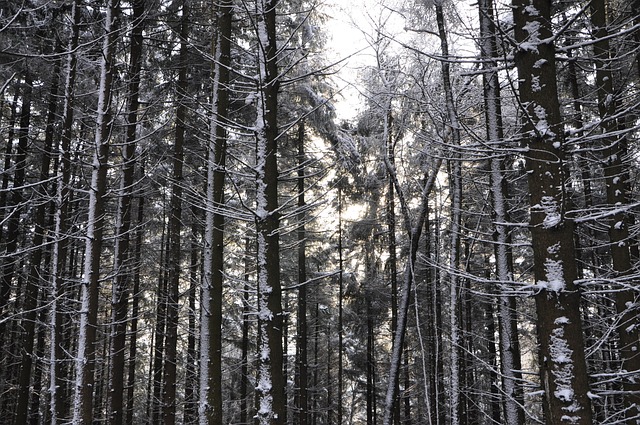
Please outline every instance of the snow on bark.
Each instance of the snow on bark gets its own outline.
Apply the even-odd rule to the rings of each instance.
[[[65,237],[68,184],[70,177],[70,143],[74,109],[73,108],[77,58],[75,52],[78,43],[79,33],[79,21],[78,0],[72,2],[71,19],[73,23],[72,34],[68,47],[68,61],[66,67],[66,76],[63,115],[63,132],[60,145],[60,165],[58,169],[55,200],[56,206],[54,217],[54,239],[51,262],[52,266],[50,295],[51,301],[49,323],[50,347],[49,362],[50,424],[56,425],[58,421],[58,383],[62,377],[57,375],[59,361],[57,352],[59,351],[59,330],[61,325],[58,321],[59,308],[58,303],[58,296],[60,291],[59,282],[61,282],[61,264],[63,260],[66,242]]]
[[[78,333],[77,352],[75,360],[75,374],[72,425],[89,422],[92,416],[91,405],[93,390],[93,368],[97,314],[97,288],[100,269],[100,252],[102,244],[102,230],[103,222],[102,199],[106,190],[106,177],[109,136],[108,128],[110,124],[109,108],[111,99],[111,61],[115,38],[115,0],[109,0],[106,5],[105,22],[98,98],[93,162],[85,241],[84,268],[81,284],[80,307],[80,320]]]
[[[215,203],[214,182],[214,177],[217,167],[215,149],[218,122],[216,106],[218,106],[220,58],[220,40],[217,36],[214,60],[212,96],[212,110],[210,120],[208,155],[208,166],[206,192],[206,211],[204,248],[203,257],[203,276],[200,309],[200,362],[198,415],[200,425],[207,425],[209,422],[207,413],[210,408],[208,397],[210,389],[209,372],[211,359],[209,348],[211,344],[210,337],[211,330],[209,318],[211,314],[213,275],[213,259],[214,251],[213,242],[215,229],[214,222],[215,215],[219,213],[219,206]]]
[[[554,323],[558,326],[552,331],[549,344],[549,351],[552,358],[553,369],[551,371],[556,384],[556,388],[553,395],[564,403],[570,403],[562,408],[567,412],[561,418],[562,422],[573,423],[579,423],[581,418],[574,414],[583,408],[575,400],[575,392],[573,386],[574,378],[572,356],[572,351],[565,337],[565,331],[564,326],[570,323],[568,318],[562,316],[555,319]]]
[[[258,49],[257,54],[259,75],[257,80],[256,119],[254,130],[256,145],[256,162],[255,169],[256,197],[255,216],[257,239],[257,273],[258,365],[256,385],[256,420],[258,424],[263,425],[284,423],[284,416],[286,401],[284,394],[284,377],[282,371],[282,316],[279,259],[279,232],[277,174],[277,101],[278,81],[275,38],[276,1],[258,0],[256,6],[256,31],[258,39]]]

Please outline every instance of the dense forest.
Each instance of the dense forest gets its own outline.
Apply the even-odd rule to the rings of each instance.
[[[7,0],[0,7],[0,424],[354,424],[411,425],[640,424],[640,184],[640,0],[599,0],[368,0],[356,7],[319,0]],[[353,26],[349,33],[334,33],[336,19]]]

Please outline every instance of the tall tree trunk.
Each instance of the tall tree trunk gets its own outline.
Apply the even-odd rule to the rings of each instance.
[[[110,110],[112,82],[112,62],[117,32],[115,26],[118,5],[115,0],[108,0],[104,22],[104,32],[97,113],[92,176],[89,193],[89,209],[87,221],[84,267],[84,273],[81,284],[80,320],[78,338],[78,347],[75,362],[75,389],[73,407],[73,424],[90,423],[94,415],[93,406],[94,380],[98,303],[98,285],[100,273],[100,262],[104,221],[104,207],[106,190],[111,118]]]
[[[23,424],[27,422],[32,381],[31,380],[32,368],[34,357],[35,329],[39,294],[44,278],[40,268],[45,247],[42,246],[47,229],[46,220],[47,209],[51,206],[49,202],[41,202],[36,209],[34,220],[35,228],[33,238],[33,244],[34,250],[30,259],[29,274],[27,278],[23,305],[22,310],[25,312],[21,324],[22,358],[20,366],[18,403],[15,418],[15,424]],[[51,160],[53,153],[54,129],[57,113],[58,101],[57,103],[61,65],[60,60],[56,60],[53,72],[53,77],[47,111],[47,117],[45,131],[44,150],[41,162],[40,175],[40,182],[46,182],[49,177]],[[48,194],[49,188],[45,187],[43,191]],[[55,44],[60,44],[58,40]]]
[[[248,392],[249,382],[248,368],[249,364],[249,331],[251,322],[250,318],[249,293],[250,289],[249,282],[250,280],[251,260],[254,256],[251,255],[251,241],[249,237],[246,237],[245,242],[244,274],[243,301],[243,307],[242,311],[243,315],[242,328],[241,355],[241,373],[240,396],[240,424],[247,424],[247,416],[251,417],[249,414]]]
[[[507,183],[504,177],[504,158],[493,153],[491,161],[491,191],[493,211],[492,216],[494,223],[494,248],[497,280],[500,293],[499,306],[500,345],[502,384],[504,403],[505,421],[510,424],[517,425],[524,423],[523,392],[519,385],[522,379],[520,353],[517,328],[516,299],[511,293],[513,288],[508,282],[513,281],[513,265],[511,249],[511,231],[505,223],[509,223]],[[485,57],[483,79],[487,142],[498,151],[504,143],[500,93],[500,84],[498,78],[496,27],[494,20],[493,0],[480,0],[479,5],[481,40],[481,54]]]
[[[591,404],[588,396],[589,382],[586,368],[580,312],[580,295],[575,284],[576,276],[576,255],[573,237],[573,223],[564,216],[566,204],[562,119],[557,93],[555,54],[551,24],[551,0],[513,0],[513,13],[518,50],[515,56],[519,79],[519,95],[525,122],[521,133],[526,145],[526,167],[529,177],[530,209],[531,215],[530,224],[534,257],[534,275],[537,292],[535,296],[536,305],[541,385],[544,391],[543,406],[546,423],[555,424],[570,422],[574,424],[592,424]]]
[[[198,272],[201,267],[199,243],[201,232],[199,222],[201,209],[197,205],[192,205],[192,216],[190,257],[189,274],[188,307],[188,323],[187,352],[185,358],[185,388],[183,418],[183,423],[190,424],[197,422],[198,400],[198,372],[197,367],[199,358],[198,354],[196,337],[198,336],[196,326],[198,313],[196,303],[196,299],[199,287]]]
[[[409,248],[408,260],[405,267],[404,278],[400,302],[398,306],[398,321],[394,336],[390,364],[389,377],[387,383],[383,420],[383,425],[391,425],[393,419],[394,403],[398,386],[404,341],[407,324],[411,293],[415,278],[415,266],[419,245],[419,241],[427,215],[429,195],[434,184],[436,175],[440,167],[442,161],[438,160],[430,175],[426,174],[421,196],[421,203],[415,220],[412,219],[407,202],[402,192],[395,167],[389,160],[384,159],[388,174],[392,181],[399,198],[404,224],[404,230],[408,238]]]
[[[168,231],[168,246],[167,259],[168,267],[165,348],[163,367],[162,415],[162,422],[166,425],[174,425],[176,420],[176,390],[177,354],[179,307],[179,291],[181,264],[182,201],[183,183],[184,145],[186,128],[188,76],[188,60],[190,12],[189,5],[189,0],[182,0],[182,14],[180,26],[180,39],[179,68],[176,92],[178,103],[176,111],[176,122],[174,142],[172,179]]]
[[[298,197],[298,230],[297,234],[298,266],[298,282],[299,288],[298,292],[297,329],[297,361],[296,386],[297,391],[296,404],[298,425],[307,425],[309,416],[308,397],[308,336],[307,311],[306,236],[305,226],[306,222],[305,181],[306,160],[304,147],[305,129],[304,120],[298,124],[298,165],[297,193]],[[332,385],[329,380],[328,386]]]
[[[168,262],[167,258],[168,254],[168,245],[167,226],[163,224],[160,247],[160,257],[159,262],[160,270],[156,292],[156,317],[151,345],[152,347],[152,354],[150,358],[149,385],[147,391],[148,400],[147,405],[148,415],[153,423],[161,420],[161,403],[163,375],[167,313],[167,308]],[[166,219],[163,213],[162,223],[165,223]]]
[[[460,264],[461,200],[462,202],[461,161],[460,154],[456,149],[460,144],[461,136],[451,84],[448,43],[443,11],[442,2],[435,2],[435,10],[442,55],[441,68],[446,107],[447,120],[445,133],[445,137],[451,139],[446,141],[452,144],[454,150],[451,154],[449,162],[449,179],[451,203],[451,225],[450,230],[451,236],[449,262],[450,310],[450,321],[451,357],[450,365],[451,371],[450,379],[451,383],[450,397],[451,419],[451,425],[460,425],[459,411],[460,407],[460,364],[458,347],[461,347],[460,334],[460,324],[458,320],[458,300],[460,293],[457,270]]]
[[[222,398],[222,311],[224,258],[223,254],[225,218],[223,209],[224,201],[225,167],[229,101],[229,82],[231,58],[231,37],[233,5],[231,1],[223,0],[217,6],[215,17],[216,34],[213,43],[213,76],[212,113],[210,125],[210,136],[208,153],[207,196],[203,283],[202,288],[200,340],[201,338],[199,419],[201,425],[223,425]]]
[[[343,242],[342,223],[343,197],[342,190],[343,180],[338,181],[338,250],[339,262],[338,313],[338,341],[337,354],[338,358],[337,395],[338,404],[337,413],[337,424],[342,425],[343,421],[343,345],[344,331],[343,327],[344,273]],[[318,332],[316,324],[316,333]],[[315,360],[314,364],[318,363]]]
[[[134,175],[136,163],[135,152],[136,148],[140,79],[142,60],[142,51],[145,4],[143,0],[135,0],[132,5],[133,9],[130,52],[128,76],[126,137],[122,152],[123,165],[120,188],[120,194],[116,222],[116,231],[114,271],[115,276],[112,288],[112,312],[110,358],[111,362],[108,401],[109,423],[113,425],[122,425],[125,419],[124,396],[125,351],[129,297],[129,292],[134,273],[130,258],[130,238],[132,193],[134,189]]]
[[[14,343],[12,339],[7,337],[7,328],[4,321],[8,316],[7,310],[13,285],[15,271],[20,260],[20,256],[18,252],[19,238],[21,227],[21,217],[25,209],[25,196],[24,192],[26,180],[27,157],[29,144],[29,130],[31,119],[32,96],[33,86],[32,77],[29,70],[24,70],[23,82],[21,86],[21,108],[18,122],[19,126],[16,134],[18,141],[16,152],[14,170],[11,190],[11,198],[8,205],[9,215],[5,219],[8,224],[1,258],[0,283],[0,342],[13,348]],[[0,366],[4,369],[5,360]],[[5,370],[2,375],[6,375]]]
[[[396,236],[395,203],[394,183],[392,176],[389,176],[387,186],[386,215],[388,238],[388,248],[389,256],[387,264],[391,290],[391,320],[392,340],[394,339],[397,326],[398,305],[397,270]],[[391,105],[389,105],[385,120],[385,141],[387,158],[392,167],[395,168],[395,156],[393,136],[393,116],[391,110]],[[399,380],[396,384],[394,405],[393,422],[399,425],[400,415],[400,401]]]
[[[279,248],[279,229],[277,145],[278,127],[277,122],[279,78],[277,64],[276,25],[276,0],[257,0],[256,30],[258,39],[258,88],[256,131],[256,211],[257,252],[258,338],[258,368],[256,390],[256,421],[258,425],[270,425],[286,423],[285,411],[286,403],[284,377],[282,371],[283,360],[282,329],[283,324],[281,294]]]
[[[606,147],[604,163],[604,172],[606,187],[606,199],[608,206],[613,212],[609,220],[609,235],[613,270],[617,278],[624,279],[635,274],[630,251],[630,242],[629,219],[626,212],[621,206],[630,205],[629,196],[630,192],[628,164],[624,162],[628,156],[625,136],[619,134],[620,128],[616,122],[617,104],[616,93],[613,86],[612,59],[606,15],[609,8],[609,2],[602,0],[594,0],[590,3],[591,21],[593,29],[598,107],[603,135],[602,144]],[[640,356],[638,352],[640,346],[637,311],[637,288],[631,288],[625,283],[623,288],[615,292],[615,304],[618,315],[617,330],[620,340],[621,369],[628,372],[623,381],[625,414],[630,424],[640,415]]]
[[[145,202],[143,195],[138,198],[137,214],[133,263],[134,267],[131,313],[130,328],[129,353],[128,363],[126,409],[126,425],[133,425],[136,375],[138,326],[138,317],[140,313],[139,304],[141,294],[140,293],[141,273],[140,268],[143,231],[144,206]],[[145,175],[142,169],[140,175]]]

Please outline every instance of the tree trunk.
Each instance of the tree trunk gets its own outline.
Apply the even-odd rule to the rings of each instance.
[[[62,124],[62,133],[60,141],[60,151],[55,202],[56,206],[53,237],[50,300],[50,327],[49,382],[50,404],[50,424],[56,425],[59,420],[66,419],[67,411],[67,406],[65,394],[66,382],[66,377],[64,373],[66,352],[63,348],[63,339],[64,317],[60,303],[64,298],[65,289],[63,285],[68,248],[67,230],[68,226],[68,215],[71,199],[69,184],[71,180],[71,144],[74,116],[75,85],[77,65],[76,47],[78,46],[80,17],[79,0],[75,0],[72,5],[70,21],[72,22],[71,35],[68,45],[69,53],[67,57],[65,89]]]
[[[513,12],[518,50],[515,57],[519,80],[519,94],[525,120],[522,136],[526,144],[526,168],[528,172],[531,215],[530,224],[534,257],[534,270],[541,384],[544,392],[543,403],[545,422],[551,424],[566,422],[577,424],[592,424],[592,418],[590,401],[588,395],[589,384],[585,361],[581,318],[579,309],[580,295],[576,286],[576,255],[573,237],[573,223],[564,217],[566,205],[563,141],[564,133],[557,94],[556,69],[551,24],[551,0],[513,0]]]
[[[165,348],[163,367],[162,422],[166,425],[174,425],[176,420],[176,388],[177,354],[179,307],[179,289],[181,265],[181,253],[182,207],[183,179],[184,145],[186,127],[188,76],[188,60],[190,12],[189,5],[189,0],[183,0],[180,34],[179,70],[176,91],[178,102],[176,113],[176,122],[174,142],[172,180],[168,229],[168,244],[167,261],[168,267]]]
[[[137,226],[135,235],[134,256],[133,262],[134,268],[132,299],[130,327],[130,334],[127,383],[126,412],[126,425],[133,425],[134,405],[135,395],[134,391],[136,381],[135,377],[136,373],[138,326],[140,291],[141,272],[140,270],[143,229],[142,225],[144,216],[144,196],[139,196],[138,201],[137,218],[136,222]],[[142,169],[140,175],[145,175]]]
[[[257,35],[259,43],[258,60],[259,67],[256,131],[256,213],[257,250],[258,340],[258,368],[256,390],[256,420],[258,425],[286,424],[285,410],[286,404],[284,377],[282,371],[283,360],[282,333],[283,318],[282,313],[279,250],[278,172],[277,157],[277,144],[278,128],[277,121],[279,76],[277,66],[276,25],[276,0],[257,0]]]
[[[391,290],[391,322],[392,340],[394,339],[397,326],[398,305],[397,270],[396,235],[395,202],[394,184],[392,176],[388,176],[386,211],[386,215],[388,238],[388,248],[389,256],[387,264]],[[389,105],[385,121],[385,134],[386,154],[389,162],[394,169],[395,167],[395,157],[393,135],[393,118],[391,110],[391,105]],[[397,381],[395,391],[395,397],[393,409],[393,423],[399,424],[400,418],[400,400],[399,381]]]
[[[224,255],[224,196],[226,149],[229,101],[229,84],[231,57],[232,2],[225,0],[218,4],[215,15],[216,34],[212,46],[214,60],[212,68],[213,75],[212,114],[210,122],[210,135],[208,155],[206,226],[205,235],[204,266],[201,307],[201,354],[199,419],[201,425],[223,425],[222,396],[222,312]]]
[[[109,379],[109,423],[113,425],[122,425],[124,421],[124,393],[125,351],[129,297],[129,292],[134,273],[130,258],[131,205],[136,161],[135,155],[139,101],[139,93],[142,58],[143,28],[144,24],[143,17],[145,10],[144,0],[135,0],[132,5],[133,9],[130,54],[128,75],[126,139],[122,151],[123,166],[121,179],[119,203],[116,221],[116,231],[114,271],[115,276],[112,288],[112,313],[110,358],[111,364]]]
[[[339,263],[338,312],[338,340],[337,355],[338,359],[337,384],[337,398],[338,402],[337,415],[337,424],[342,425],[343,421],[343,344],[344,332],[343,325],[344,275],[343,266],[344,268],[343,249],[342,216],[342,211],[343,207],[342,202],[342,190],[343,180],[338,181],[338,249]]]
[[[595,0],[590,3],[592,31],[593,31],[598,107],[603,134],[602,144],[606,147],[604,163],[604,172],[606,187],[606,199],[608,206],[613,212],[609,220],[609,236],[613,270],[618,279],[633,276],[635,272],[631,257],[629,221],[626,211],[621,206],[630,205],[629,166],[624,162],[628,157],[625,136],[618,133],[620,129],[615,118],[617,111],[617,101],[613,83],[614,76],[611,70],[612,51],[610,47],[606,13],[610,5],[604,0]],[[638,352],[640,346],[637,311],[637,288],[631,288],[624,283],[623,288],[615,292],[615,303],[618,316],[616,329],[620,339],[621,369],[627,372],[623,380],[625,413],[629,423],[640,415],[640,356]]]
[[[77,355],[75,361],[75,387],[72,424],[89,423],[93,420],[94,413],[93,409],[94,377],[98,305],[98,285],[100,273],[100,262],[104,221],[104,207],[106,190],[109,147],[109,135],[112,118],[110,112],[112,77],[112,61],[117,32],[115,26],[118,5],[115,0],[109,0],[106,7],[105,28],[103,39],[99,94],[96,122],[96,132],[94,146],[93,168],[89,193],[89,210],[87,220],[84,271],[81,287],[81,305]]]
[[[298,247],[298,282],[299,288],[298,292],[297,329],[297,361],[296,386],[297,391],[296,404],[298,425],[307,425],[309,416],[308,399],[308,348],[307,303],[306,244],[306,237],[305,225],[306,221],[305,186],[305,171],[306,163],[304,146],[305,132],[304,120],[298,124],[298,165],[297,193],[298,197],[298,228],[297,237]],[[328,385],[332,385],[329,380]]]
[[[34,220],[35,228],[33,238],[33,244],[34,250],[30,259],[29,274],[27,278],[23,305],[22,310],[25,312],[20,326],[22,335],[20,339],[23,343],[22,350],[22,360],[20,366],[18,402],[15,417],[15,424],[23,424],[27,422],[32,381],[31,376],[34,357],[35,330],[39,293],[45,279],[40,268],[45,247],[42,246],[47,229],[46,220],[46,212],[50,206],[50,202],[41,202],[36,209]],[[39,178],[41,182],[46,182],[49,177],[51,160],[53,153],[54,128],[56,120],[58,102],[57,102],[60,74],[60,60],[56,60],[53,72],[53,78],[47,110],[47,118],[45,131],[44,150],[42,158]],[[45,187],[43,191],[48,194],[49,189]]]
[[[200,256],[199,241],[201,234],[199,223],[201,209],[192,204],[192,223],[190,239],[191,239],[189,273],[188,308],[188,322],[187,351],[184,364],[185,370],[185,388],[183,418],[183,424],[191,424],[197,422],[198,402],[198,372],[197,368],[199,359],[196,340],[197,334],[196,324],[198,319],[196,300],[199,286],[198,275],[198,271],[201,267]]]
[[[243,300],[243,307],[242,311],[243,315],[242,328],[241,355],[241,373],[240,396],[240,424],[247,424],[247,417],[252,417],[249,413],[248,393],[249,381],[248,369],[249,363],[249,331],[251,323],[250,314],[251,310],[249,304],[249,293],[250,289],[249,285],[252,255],[251,254],[251,241],[249,237],[246,237],[245,242],[244,275]]]
[[[500,294],[499,307],[500,345],[502,384],[504,403],[505,421],[510,424],[517,425],[524,423],[523,392],[519,385],[522,379],[520,353],[517,329],[516,299],[511,293],[513,289],[507,282],[513,281],[513,265],[511,249],[511,229],[504,223],[509,223],[507,183],[504,177],[504,158],[492,153],[491,166],[491,177],[492,217],[494,221],[494,247],[496,274]],[[481,40],[481,54],[485,58],[483,79],[487,142],[499,152],[503,144],[503,129],[499,81],[498,76],[496,28],[492,0],[480,0],[479,5]]]

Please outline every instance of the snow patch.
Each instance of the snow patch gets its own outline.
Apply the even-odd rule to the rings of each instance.
[[[526,13],[531,16],[539,16],[540,13],[539,12],[533,5],[528,5],[527,7],[526,5],[524,9],[525,13]]]
[[[559,206],[556,200],[551,196],[543,196],[539,204],[532,206],[533,211],[537,210],[541,210],[545,215],[543,220],[542,225],[545,229],[551,228],[556,226],[560,223],[561,219],[561,215],[559,210]]]
[[[546,280],[539,280],[536,286],[541,289],[545,289],[556,293],[562,291],[565,287],[565,283],[563,273],[562,261],[558,260],[547,259],[545,262],[545,268]]]

